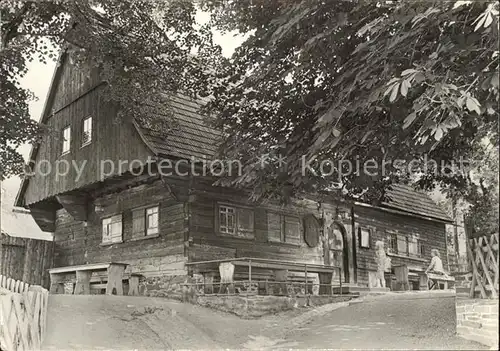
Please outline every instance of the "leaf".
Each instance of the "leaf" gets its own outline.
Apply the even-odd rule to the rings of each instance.
[[[341,135],[341,131],[338,129],[334,127],[332,130],[332,132],[333,136],[337,138]]]
[[[491,86],[495,88],[498,88],[499,86],[499,75],[497,71],[496,73],[494,73],[491,79]]]
[[[407,116],[404,121],[403,128],[404,129],[406,129],[413,123],[417,116],[416,112],[413,112]]]
[[[392,90],[394,88],[395,84],[393,84],[387,88],[383,95],[384,97],[388,95]]]
[[[443,136],[444,132],[442,128],[438,126],[435,131],[434,136],[435,140],[440,141]]]
[[[425,77],[423,73],[419,72],[417,72],[414,77],[415,82],[420,83],[424,81],[425,79]]]
[[[460,0],[456,2],[455,3],[453,7],[453,9],[455,9],[461,6],[468,5],[469,5],[473,2],[472,1],[468,1]]]
[[[369,130],[363,137],[361,140],[361,143],[362,145],[373,132],[373,130]]]
[[[419,72],[418,70],[412,69],[408,69],[404,70],[401,74],[401,76],[406,76],[410,74]]]
[[[475,27],[474,31],[476,31],[482,27],[486,19],[486,13],[483,13],[478,16],[478,18],[472,23],[475,23],[477,21],[476,27]]]
[[[487,16],[486,14],[486,19],[484,23],[484,28],[486,28],[492,23],[493,19],[493,18],[490,12],[488,12]]]
[[[396,100],[398,91],[399,89],[400,83],[396,83],[393,88],[389,99],[390,102],[394,102]]]
[[[401,84],[401,94],[405,97],[406,97],[408,92],[408,88],[412,86],[408,80],[403,80]]]
[[[400,78],[393,78],[385,85],[391,85],[400,80]]]
[[[479,115],[481,114],[480,107],[481,106],[477,99],[471,96],[467,96],[466,101],[466,105],[469,111],[474,111]]]
[[[425,135],[421,137],[420,141],[421,145],[425,144],[427,142],[429,135]]]

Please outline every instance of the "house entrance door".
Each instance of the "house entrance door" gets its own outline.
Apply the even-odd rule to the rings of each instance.
[[[344,282],[349,282],[348,255],[345,230],[341,224],[334,222],[326,229],[326,234],[324,258],[324,265],[342,267],[343,278]],[[333,275],[335,276],[334,281],[338,279],[337,272]]]

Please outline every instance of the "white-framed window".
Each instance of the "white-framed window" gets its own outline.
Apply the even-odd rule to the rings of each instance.
[[[254,213],[251,208],[231,206],[232,205],[218,204],[218,229],[221,234],[250,239],[254,239]]]
[[[72,127],[68,126],[64,128],[62,134],[63,139],[62,142],[62,154],[65,154],[70,152],[71,134],[71,128]]]
[[[359,246],[362,248],[370,248],[370,241],[371,233],[371,229],[362,227],[360,227],[359,230]]]
[[[92,140],[92,117],[89,116],[84,119],[83,122],[82,142],[82,146],[84,146],[90,144]]]
[[[219,205],[219,231],[224,234],[234,234],[236,227],[235,222],[236,224],[236,208],[223,205]]]
[[[154,206],[156,207],[151,207],[146,209],[146,235],[149,235],[158,234],[158,218],[159,210],[158,206]]]
[[[113,216],[102,219],[102,243],[113,243],[122,242],[122,213],[117,215]]]

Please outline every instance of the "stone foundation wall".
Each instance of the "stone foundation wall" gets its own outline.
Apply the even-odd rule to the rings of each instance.
[[[457,325],[456,329],[458,335],[466,339],[478,342],[488,346],[496,346],[498,350],[498,333],[499,303],[498,299],[474,299],[457,297],[456,302],[456,307]]]
[[[235,314],[244,318],[254,318],[266,315],[302,307],[313,306],[318,306],[330,303],[349,301],[352,298],[345,296],[298,296],[292,297],[255,295],[251,296],[231,295],[233,296],[215,295],[209,296],[197,296],[197,304],[214,309]]]
[[[157,297],[163,297],[170,298],[186,302],[196,302],[197,291],[195,286],[189,284],[202,284],[203,280],[201,276],[196,275],[192,277],[185,275],[175,275],[173,276],[162,276],[145,278],[141,280],[139,288],[139,294],[144,296]]]

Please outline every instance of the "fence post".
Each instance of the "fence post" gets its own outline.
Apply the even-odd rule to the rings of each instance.
[[[305,275],[305,293],[307,296],[308,292],[308,279],[307,264],[304,265]]]
[[[342,295],[342,269],[343,268],[339,267],[339,280],[340,292],[341,297]]]
[[[253,260],[249,259],[249,287],[249,291],[251,291],[252,279],[252,261]]]

